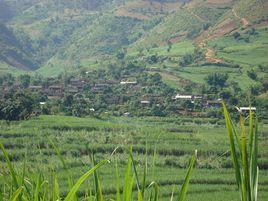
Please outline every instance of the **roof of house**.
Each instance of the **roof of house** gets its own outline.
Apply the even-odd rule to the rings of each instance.
[[[192,99],[192,95],[185,95],[177,94],[175,97],[175,99]]]
[[[236,107],[236,108],[239,112],[248,111],[256,111],[256,107]]]

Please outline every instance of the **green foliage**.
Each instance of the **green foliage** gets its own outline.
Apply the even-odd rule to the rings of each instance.
[[[105,199],[116,199],[117,183],[119,183],[120,194],[122,197],[124,178],[127,164],[128,154],[121,146],[131,147],[142,192],[144,181],[144,170],[146,166],[145,201],[150,196],[151,191],[155,192],[156,188],[153,184],[149,190],[150,182],[154,181],[158,186],[158,194],[159,200],[169,200],[173,191],[173,200],[177,199],[179,194],[178,190],[183,183],[183,178],[186,173],[193,150],[198,149],[198,158],[196,167],[192,174],[188,193],[186,199],[195,201],[202,200],[219,200],[224,201],[235,200],[238,195],[230,156],[228,139],[223,119],[211,118],[198,118],[177,116],[169,117],[130,117],[132,118],[105,116],[98,118],[82,118],[52,115],[54,116],[41,116],[25,121],[5,123],[0,121],[0,134],[2,143],[8,153],[11,162],[14,167],[17,176],[25,174],[26,180],[36,184],[38,173],[42,173],[43,178],[47,181],[42,188],[56,186],[54,193],[50,190],[50,195],[56,197],[59,191],[60,198],[64,198],[78,179],[95,165],[90,157],[93,152],[97,162],[107,159],[111,161],[97,170]],[[267,142],[267,125],[263,119],[259,126],[259,153],[258,164],[260,169],[258,198],[263,201],[267,196],[267,169],[267,150],[265,146]],[[92,174],[81,186],[77,194],[82,200],[83,195],[95,196],[94,176]],[[1,151],[0,154],[0,164],[1,168],[0,183],[2,192],[9,187],[2,182],[13,182]],[[47,137],[47,134],[54,144],[59,146],[58,152],[62,155],[67,168],[65,168]],[[137,198],[137,181],[134,175],[133,192],[133,199]],[[116,171],[115,166],[117,162],[118,172],[118,182],[116,182]],[[223,116],[221,108],[218,108],[219,118]],[[132,166],[131,177],[135,174]],[[116,154],[110,155],[116,148]],[[34,191],[37,186],[32,183]],[[173,163],[166,163],[167,160]],[[22,181],[18,177],[18,182]]]
[[[44,184],[49,182],[43,178],[40,172],[38,176],[37,175],[34,188],[29,189],[26,183],[24,183],[24,175],[16,175],[14,168],[13,168],[8,155],[5,149],[0,142],[0,147],[3,153],[13,180],[13,183],[7,185],[11,193],[14,187],[16,189],[14,193],[4,195],[8,200],[9,196],[11,201],[21,200],[23,197],[23,200],[32,200],[36,201],[47,198],[51,197],[50,192],[53,192],[52,198],[55,200],[60,199],[58,182],[55,176],[52,187]],[[96,170],[110,162],[109,160],[103,160],[97,164],[78,179],[76,183],[72,185],[70,190],[64,199],[66,201],[78,200],[77,193],[82,184],[94,173],[95,189],[95,195],[85,195],[85,199],[90,199],[94,198],[98,201],[104,201],[104,197],[102,193],[102,187]],[[132,176],[132,167],[133,167],[136,180],[137,184],[138,196],[138,200],[142,201],[145,191],[141,192],[137,171],[134,159],[131,151],[129,151],[129,156],[125,176],[123,190],[123,200],[128,201],[133,200],[133,193],[134,176]],[[188,187],[190,176],[196,161],[196,156],[193,156],[190,163],[188,171],[181,190],[179,200],[184,201]],[[50,140],[58,155],[61,160],[63,160],[59,152],[57,147],[55,147],[54,142]],[[154,200],[157,201],[158,199],[158,188],[155,188],[155,196]],[[117,200],[120,200],[121,195],[119,187],[118,189],[117,194]],[[17,178],[17,177],[21,177],[23,182],[19,184]],[[95,164],[95,160],[93,155],[93,164]],[[27,188],[27,192],[22,191]],[[28,181],[27,183],[30,183],[34,181]],[[66,163],[62,161],[64,165]]]
[[[210,87],[210,90],[213,92],[217,92],[221,89],[226,86],[226,83],[229,77],[228,74],[218,73],[214,73],[209,75],[205,78],[207,83]]]
[[[39,114],[39,105],[32,93],[21,91],[15,92],[15,93],[11,91],[3,97],[0,98],[0,119],[10,121],[23,120],[31,118],[31,117]]]
[[[254,120],[253,116],[254,114],[251,110],[249,115],[248,130],[248,134],[246,133],[245,122],[244,118],[241,115],[240,120],[240,136],[232,121],[225,105],[223,104],[225,120],[229,138],[232,159],[236,177],[236,181],[239,191],[241,201],[257,201],[258,185],[258,177],[259,173],[258,162],[258,124],[257,120],[258,119]]]
[[[248,78],[249,76],[252,80],[256,80],[257,78],[257,74],[255,70],[253,69],[249,70],[251,71],[247,71],[247,72]]]

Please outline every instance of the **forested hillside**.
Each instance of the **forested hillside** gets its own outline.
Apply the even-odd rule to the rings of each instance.
[[[266,29],[268,16],[267,11],[268,5],[266,0],[243,1],[235,0],[134,0],[111,0],[107,1],[87,0],[60,0],[56,1],[48,0],[27,0],[23,1],[13,0],[0,0],[0,21],[1,25],[0,34],[0,73],[11,72],[25,70],[35,70],[44,75],[57,75],[65,71],[76,71],[82,68],[90,69],[103,67],[107,63],[116,60],[116,55],[122,51],[129,59],[140,59],[153,54],[161,55],[172,62],[163,63],[163,58],[157,61],[154,66],[160,69],[164,66],[180,66],[180,62],[189,51],[181,51],[172,47],[180,46],[180,43],[187,41],[190,46],[184,47],[188,50],[192,48],[192,52],[202,52],[204,56],[185,62],[185,66],[198,65],[202,62],[219,63],[230,63],[234,65],[241,65],[237,61],[221,58],[222,54],[220,48],[207,46],[211,44],[218,47],[214,40],[225,40],[234,33],[241,34],[252,29],[261,29],[262,45],[267,41]],[[263,62],[257,62],[253,65],[266,65],[268,61],[264,59]],[[254,36],[248,45],[256,46]],[[237,46],[242,41],[238,40],[231,45]],[[265,47],[263,45],[261,55],[265,54]]]

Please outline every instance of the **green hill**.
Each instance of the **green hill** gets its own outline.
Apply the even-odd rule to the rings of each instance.
[[[268,25],[267,2],[263,0],[250,1],[246,0],[160,0],[117,0],[103,1],[91,0],[61,1],[29,0],[25,1],[1,0],[0,5],[0,18],[2,23],[0,32],[1,68],[3,73],[11,69],[34,70],[46,76],[57,75],[66,71],[76,71],[82,68],[90,69],[101,68],[107,64],[116,61],[116,56],[120,51],[125,50],[128,59],[145,59],[154,54],[161,56],[161,61],[154,62],[153,67],[161,69],[165,68],[165,73],[172,71],[182,71],[177,68],[181,59],[187,54],[193,54],[200,50],[205,56],[188,65],[190,74],[178,73],[187,79],[195,80],[194,76],[188,76],[195,73],[190,67],[203,66],[207,62],[213,63],[224,62],[233,65],[239,65],[246,70],[253,65],[268,65],[265,58],[267,35],[265,29]],[[246,39],[249,43],[243,44],[241,40],[232,40],[232,35],[236,32],[246,38],[245,33],[253,29],[257,30],[258,36],[250,36]],[[255,58],[254,62],[240,62],[243,56],[249,54]],[[256,47],[257,51],[251,55],[251,51]],[[229,50],[235,48],[238,52]]]

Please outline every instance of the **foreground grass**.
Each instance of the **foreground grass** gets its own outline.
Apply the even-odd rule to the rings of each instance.
[[[29,179],[25,173],[25,167],[21,174],[17,174],[3,145],[0,142],[0,148],[6,161],[8,168],[10,177],[5,179],[9,181],[3,183],[0,193],[1,200],[10,200],[14,201],[19,200],[62,200],[63,196],[65,201],[69,201],[81,199],[90,200],[96,200],[100,201],[105,200],[100,180],[97,171],[101,167],[111,162],[107,159],[96,164],[95,159],[93,154],[92,159],[94,166],[80,177],[74,184],[74,182],[72,174],[68,168],[59,150],[55,145],[53,141],[48,138],[58,157],[61,162],[63,167],[68,174],[68,180],[69,192],[65,195],[60,195],[60,187],[58,181],[57,174],[52,172],[53,177],[50,181],[45,178],[41,172],[39,172],[35,180]],[[113,200],[121,201],[119,200],[129,201],[133,200],[133,197],[139,201],[145,200],[159,200],[159,184],[153,181],[148,186],[146,177],[147,173],[147,170],[145,166],[144,169],[142,179],[142,183],[140,182],[135,161],[132,154],[132,149],[127,150],[129,156],[128,161],[126,166],[123,190],[121,189],[120,184],[117,162],[115,164],[115,178],[116,192]],[[190,160],[189,167],[180,191],[178,195],[178,201],[184,201],[185,199],[189,184],[191,174],[193,170],[196,160],[196,152]],[[94,190],[89,187],[87,189],[83,195],[77,195],[78,191],[81,186],[92,174],[94,178]],[[136,186],[135,191],[137,194],[133,196],[134,184],[134,180],[136,180]],[[174,194],[172,191],[171,200],[173,200]]]
[[[46,136],[54,140],[55,144],[59,145],[60,152],[73,178],[73,184],[84,173],[94,166],[91,155],[94,151],[95,157],[99,161],[107,159],[111,162],[98,169],[98,177],[102,185],[102,191],[106,199],[114,199],[117,191],[115,183],[116,160],[121,192],[124,181],[126,168],[128,161],[128,155],[122,148],[118,148],[115,155],[111,159],[110,155],[116,147],[126,147],[131,146],[140,182],[141,184],[145,166],[147,170],[147,187],[152,180],[158,183],[160,200],[170,200],[174,188],[174,198],[178,198],[179,187],[183,182],[183,176],[187,171],[188,162],[194,149],[198,149],[198,161],[192,177],[189,191],[186,199],[191,201],[204,200],[215,200],[220,201],[235,200],[239,198],[233,175],[232,164],[230,157],[228,139],[225,128],[220,120],[216,126],[214,119],[197,119],[163,118],[150,117],[146,118],[113,118],[99,119],[52,116],[42,116],[35,119],[8,125],[2,122],[0,134],[2,142],[9,155],[10,159],[18,174],[22,174],[24,168],[27,173],[27,178],[32,181],[36,181],[39,176],[38,172],[43,172],[42,176],[52,185],[56,174],[60,190],[60,196],[65,197],[70,190],[69,183],[69,176],[48,140]],[[266,169],[267,159],[267,125],[261,125],[259,131],[259,165],[260,169],[259,184],[259,200],[266,200],[268,196],[268,173]],[[82,184],[77,194],[81,196],[89,193],[88,188],[93,189],[90,194],[94,194],[94,184],[92,177]],[[0,154],[1,161],[0,166],[2,176],[0,180],[1,185],[6,179],[9,171],[2,155]],[[137,197],[137,191],[135,190],[132,196]],[[137,190],[135,179],[133,188]],[[27,161],[23,160],[27,154]]]

